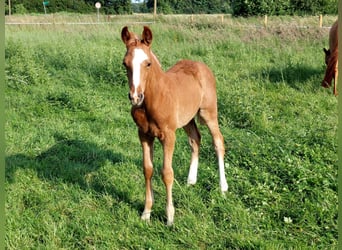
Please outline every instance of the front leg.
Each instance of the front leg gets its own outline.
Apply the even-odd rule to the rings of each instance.
[[[172,190],[174,178],[174,175],[172,165],[172,158],[174,150],[175,140],[175,131],[169,131],[163,134],[162,139],[160,139],[163,149],[163,153],[164,157],[163,162],[162,174],[164,185],[165,183],[167,198],[166,210],[167,220],[167,225],[170,226],[173,224],[174,218],[174,214],[175,210],[173,205],[172,194]]]
[[[139,128],[139,138],[142,146],[143,154],[143,168],[145,179],[146,192],[145,197],[145,205],[144,210],[141,217],[144,220],[150,220],[150,215],[152,210],[153,202],[152,178],[153,174],[153,149],[154,137],[152,137],[146,134],[141,130]]]
[[[338,63],[337,63],[334,74],[334,87],[333,94],[336,96],[338,96],[337,86],[338,78]]]

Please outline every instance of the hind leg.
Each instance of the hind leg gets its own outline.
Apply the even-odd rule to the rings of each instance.
[[[228,186],[225,175],[224,162],[224,153],[225,155],[224,141],[223,137],[219,129],[217,117],[216,107],[215,106],[215,110],[210,112],[207,110],[200,110],[200,114],[199,112],[200,117],[207,126],[209,129],[213,139],[213,143],[217,157],[218,161],[219,168],[220,186],[221,190],[223,193],[227,191],[228,190]]]
[[[201,137],[197,127],[194,119],[192,119],[187,125],[183,127],[188,136],[189,143],[191,148],[191,161],[189,170],[188,179],[187,181],[188,185],[194,185],[197,181],[198,164],[199,160],[199,150]]]

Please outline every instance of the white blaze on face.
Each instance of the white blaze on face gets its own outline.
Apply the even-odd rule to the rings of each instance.
[[[133,69],[133,84],[135,89],[134,92],[133,97],[138,97],[137,90],[140,83],[140,76],[141,66],[142,62],[143,62],[148,59],[148,57],[146,53],[141,49],[138,49],[138,48],[134,50],[133,61],[132,59]]]

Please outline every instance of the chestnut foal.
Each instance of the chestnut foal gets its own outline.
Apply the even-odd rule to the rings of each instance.
[[[322,84],[323,87],[327,88],[331,86],[331,82],[334,81],[334,86],[333,93],[336,97],[338,94],[337,88],[338,68],[338,21],[335,21],[335,22],[332,26],[329,33],[329,48],[328,50],[324,48],[322,49],[325,53],[325,62],[327,66]]]
[[[228,188],[224,167],[224,155],[225,151],[223,137],[219,129],[218,123],[216,85],[214,76],[210,69],[203,63],[186,60],[180,61],[165,73],[162,69],[157,59],[151,50],[152,32],[146,25],[140,39],[126,27],[122,28],[121,37],[127,50],[122,63],[126,68],[129,86],[129,98],[132,105],[131,114],[138,127],[138,132],[143,152],[143,165],[146,189],[145,207],[142,216],[142,220],[149,220],[153,203],[153,195],[151,179],[153,174],[153,147],[155,136],[161,142],[163,150],[163,157],[162,178],[166,187],[167,201],[166,209],[167,225],[172,225],[174,220],[174,208],[172,198],[172,189],[174,178],[172,166],[172,158],[176,139],[175,130],[183,127],[188,136],[192,154],[188,179],[188,184],[195,184],[197,180],[198,161],[199,157],[200,135],[195,122],[195,116],[198,115],[200,121],[206,124],[211,133],[218,160],[221,192],[226,192]]]

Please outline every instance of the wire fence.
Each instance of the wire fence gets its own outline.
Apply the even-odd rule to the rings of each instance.
[[[337,18],[337,16],[321,16],[323,15],[306,17],[290,16],[281,17],[277,16],[264,16],[245,18],[237,18],[233,17],[229,14],[196,14],[162,15],[144,14],[122,15],[88,15],[66,14],[48,14],[44,15],[25,15],[5,16],[5,25],[88,25],[109,25],[114,24],[137,25],[160,23],[190,23],[194,24],[199,23],[207,23],[224,25],[229,26],[234,26],[244,28],[250,28],[285,27],[308,28],[317,28],[330,29],[331,25]]]

